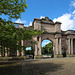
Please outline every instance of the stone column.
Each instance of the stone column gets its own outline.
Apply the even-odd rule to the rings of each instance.
[[[1,44],[0,46],[0,57],[1,55]]]
[[[19,51],[17,49],[17,56],[19,56]]]
[[[35,44],[35,51],[34,55],[37,56],[38,55],[37,50],[37,44]],[[35,37],[35,41],[37,42],[37,37]]]
[[[61,55],[62,54],[61,51],[61,37],[59,40],[59,54]]]
[[[22,50],[21,55],[24,56],[24,51],[22,47]],[[23,46],[23,40],[21,40],[21,46]]]
[[[1,56],[1,50],[0,52],[0,58]]]
[[[56,50],[55,47],[55,41],[53,41],[53,52],[52,57],[54,57],[56,52],[54,51]]]
[[[10,51],[9,47],[7,52],[8,56],[10,56]]]
[[[20,56],[19,51],[18,49],[16,52],[17,57],[18,56]],[[17,44],[17,46],[19,42],[18,40]]]
[[[38,54],[41,55],[41,37],[39,37],[39,39],[38,46],[39,50]]]
[[[53,54],[55,54],[55,45],[53,45]]]
[[[7,57],[7,48],[5,46],[5,57]]]
[[[68,54],[70,54],[70,38],[68,38]]]
[[[56,38],[56,54],[58,54],[58,38]]]
[[[73,37],[71,40],[71,53],[73,56]]]

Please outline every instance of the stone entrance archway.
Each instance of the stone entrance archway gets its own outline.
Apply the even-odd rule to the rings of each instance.
[[[41,30],[45,32],[41,35],[37,36],[36,36],[32,38],[32,41],[36,41],[38,43],[34,45],[32,45],[34,50],[34,56],[35,58],[40,57],[42,57],[41,50],[41,44],[42,40],[46,39],[50,39],[53,43],[53,51],[54,57],[63,57],[62,52],[62,47],[65,47],[66,51],[65,49],[66,53],[66,55],[69,56],[74,56],[75,52],[75,31],[73,30],[62,31],[61,28],[61,23],[59,22],[55,22],[55,23],[50,19],[47,17],[40,19],[39,18],[35,18],[33,22],[31,27],[24,27],[28,29],[29,28],[33,28],[35,30]],[[25,42],[23,43],[26,45],[25,43],[27,43]],[[28,41],[27,42],[29,44]]]
[[[43,39],[47,39],[47,38],[53,41],[53,47],[54,57],[63,57],[62,52],[62,47],[65,46],[66,51],[65,49],[67,56],[69,56],[67,55],[72,56],[74,53],[73,48],[74,50],[73,41],[74,37],[75,39],[75,31],[71,30],[63,31],[61,29],[61,23],[59,22],[55,22],[55,23],[50,19],[47,17],[41,19],[35,18],[33,22],[33,26],[34,30],[43,30],[44,32],[42,35],[34,37],[36,42],[37,42],[37,45],[34,46],[35,50],[34,48],[35,52],[34,55],[37,56],[41,56],[41,42]]]
[[[19,23],[19,27],[17,28],[24,28],[28,29],[33,28],[35,30],[40,30],[45,32],[41,35],[38,35],[34,37],[33,38],[32,36],[32,41],[36,41],[37,44],[31,44],[30,42],[31,40],[26,40],[28,41],[24,40],[21,40],[21,44],[22,46],[25,45],[25,46],[28,45],[29,45],[33,47],[34,55],[35,58],[40,57],[42,57],[41,50],[41,43],[43,39],[47,39],[47,38],[51,40],[53,43],[53,49],[54,57],[62,57],[62,47],[64,46],[66,50],[66,55],[69,56],[75,56],[75,30],[71,30],[63,31],[61,29],[61,23],[59,22],[55,22],[55,23],[50,19],[47,17],[40,19],[39,18],[35,18],[32,24],[32,26],[28,27],[24,27],[24,25]],[[24,53],[23,48],[21,54],[23,57]],[[19,52],[17,49],[17,57],[19,53]],[[6,52],[5,55],[8,55],[6,53],[8,52]]]
[[[61,23],[59,22],[54,23],[54,22],[47,17],[46,17],[42,19],[34,19],[33,23],[34,29],[35,30],[43,30],[44,32],[42,35],[35,37],[35,41],[37,41],[37,45],[35,45],[35,54],[34,52],[35,56],[40,56],[41,54],[41,41],[44,39],[48,39],[52,40],[53,44],[53,50],[54,56],[57,55],[61,55],[61,31],[60,26],[61,28]]]

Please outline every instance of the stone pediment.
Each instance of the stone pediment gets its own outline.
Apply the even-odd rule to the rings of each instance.
[[[54,24],[54,22],[50,19],[47,17],[43,18],[42,17],[41,22],[44,23]]]
[[[41,19],[37,18],[35,18],[34,21],[36,20],[42,22],[40,23],[51,24],[53,25],[54,23],[52,20],[47,17],[45,17]]]

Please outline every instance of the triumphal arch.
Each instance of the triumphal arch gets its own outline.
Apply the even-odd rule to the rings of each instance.
[[[33,28],[35,30],[41,30],[45,32],[41,35],[33,37],[32,40],[36,41],[38,43],[34,45],[33,44],[34,52],[34,57],[37,57],[42,56],[41,49],[41,44],[44,39],[47,39],[52,41],[53,45],[53,53],[54,57],[61,57],[62,55],[62,49],[64,53],[65,52],[66,52],[66,56],[74,56],[75,52],[75,31],[73,30],[62,31],[61,28],[61,23],[59,22],[55,22],[55,23],[50,19],[47,17],[40,19],[39,18],[35,18],[33,21],[32,26],[28,27],[24,27],[27,28]],[[23,45],[25,45],[29,44],[27,40],[27,44],[26,41],[23,41]]]
[[[14,23],[19,25],[18,28],[24,28],[28,29],[33,28],[35,30],[39,30],[44,31],[43,34],[32,37],[32,41],[36,41],[38,43],[36,44],[31,44],[29,39],[29,41],[27,40],[28,41],[25,40],[21,40],[21,44],[22,46],[25,45],[29,45],[33,47],[33,51],[34,53],[33,54],[35,58],[42,57],[41,44],[44,39],[48,39],[48,40],[52,41],[53,45],[53,57],[62,57],[62,50],[64,54],[65,52],[66,54],[66,56],[75,56],[75,30],[71,30],[63,31],[61,29],[61,23],[59,22],[55,22],[55,23],[50,19],[47,17],[41,19],[37,18],[34,18],[32,25],[33,26],[27,27],[25,27],[24,24],[16,23]],[[26,54],[25,53],[23,49],[21,53],[22,56]],[[18,57],[20,53],[17,49],[16,55],[17,54]]]

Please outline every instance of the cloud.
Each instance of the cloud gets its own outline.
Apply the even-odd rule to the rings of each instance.
[[[75,10],[74,10],[72,14],[75,14]]]
[[[28,21],[25,20],[23,21],[19,19],[14,22],[16,23],[26,23]]]
[[[71,6],[75,7],[75,0],[73,0],[70,5]]]
[[[70,30],[74,28],[75,23],[75,19],[74,15],[70,14],[66,13],[61,16],[57,18],[54,18],[53,22],[54,20],[54,22],[58,21],[62,23],[61,26],[61,30],[65,31],[70,29]],[[74,14],[74,12],[72,13]]]
[[[32,26],[32,22],[30,20],[29,26]]]
[[[45,45],[49,43],[50,42],[44,42],[43,44]]]
[[[24,26],[29,27],[27,26],[32,26],[32,22],[30,21],[31,22],[27,25],[26,26],[27,21],[25,20],[23,20],[23,21],[19,19],[14,22],[16,23],[24,23]]]
[[[27,26],[26,24],[23,26],[27,27],[32,26],[32,22],[30,21],[30,22]]]
[[[26,50],[31,50],[31,47],[27,47]]]
[[[40,16],[40,19],[45,18],[44,16]]]

